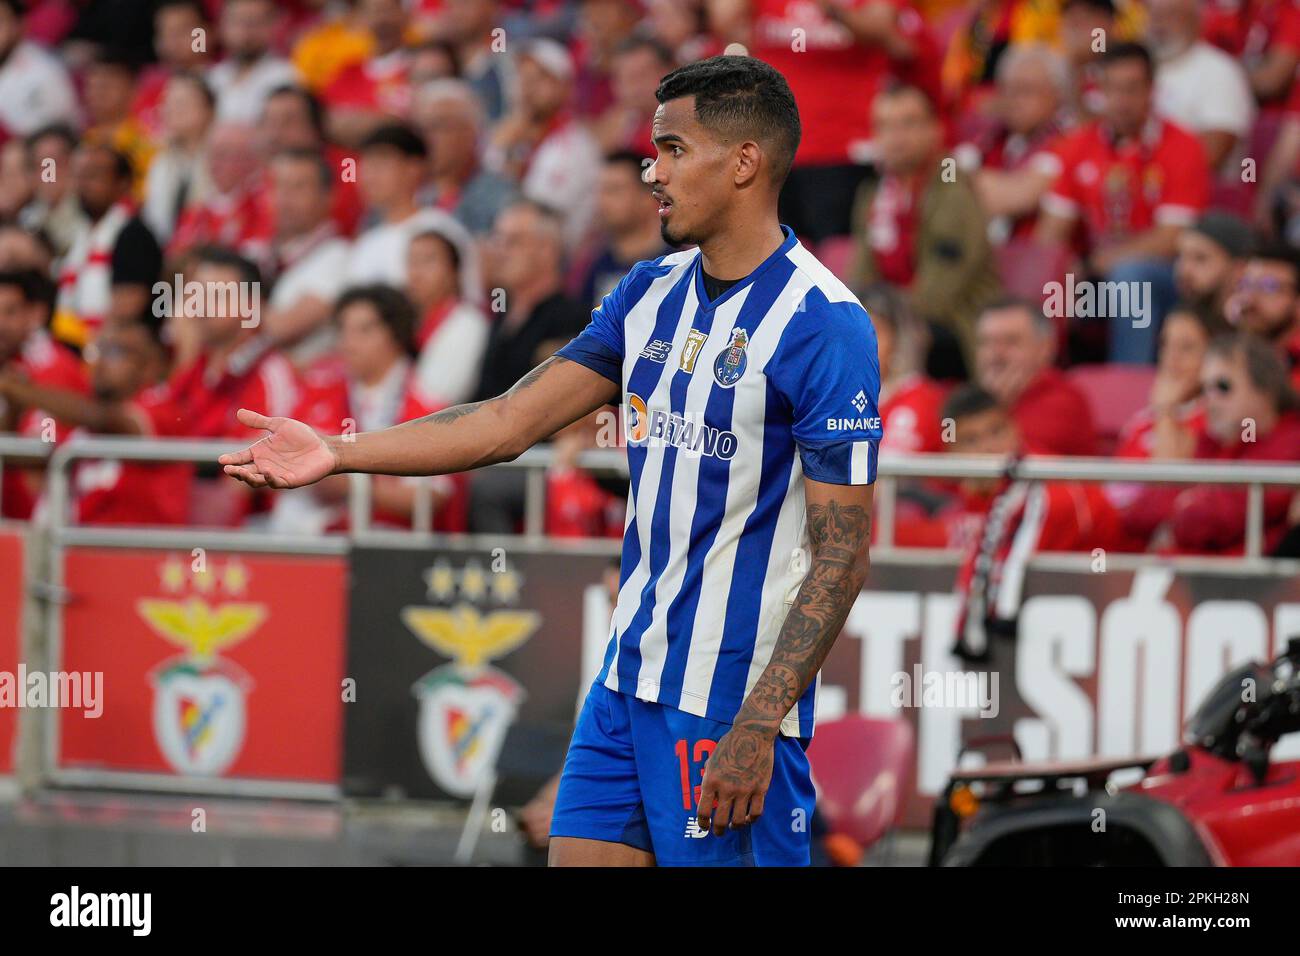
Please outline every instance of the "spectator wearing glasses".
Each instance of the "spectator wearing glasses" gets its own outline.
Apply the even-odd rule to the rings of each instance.
[[[1289,367],[1293,387],[1300,388],[1300,257],[1287,245],[1276,243],[1260,249],[1248,259],[1226,305],[1227,318],[1231,325],[1257,336],[1272,347]]]
[[[1277,352],[1256,336],[1240,332],[1216,338],[1209,347],[1199,378],[1205,415],[1204,431],[1170,457],[1208,461],[1279,462],[1300,460],[1300,400],[1288,382],[1286,368]],[[1246,528],[1247,490],[1243,487],[1200,484],[1188,487],[1154,485],[1125,511],[1125,520],[1155,529],[1150,545],[1157,550],[1185,553],[1242,554]],[[1271,553],[1286,533],[1293,488],[1277,487],[1264,489],[1264,553]]]

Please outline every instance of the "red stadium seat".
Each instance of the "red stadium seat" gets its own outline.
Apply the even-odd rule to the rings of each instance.
[[[1103,454],[1112,451],[1123,426],[1135,412],[1147,406],[1151,386],[1155,373],[1155,367],[1123,364],[1095,364],[1080,366],[1067,370],[1066,374],[1089,398],[1097,432],[1101,440]]]
[[[818,725],[808,754],[818,791],[818,808],[833,834],[850,836],[865,852],[895,826],[901,815],[914,746],[912,726],[904,720],[884,720],[853,715]]]
[[[850,236],[834,236],[822,240],[816,247],[815,254],[822,264],[832,272],[840,281],[848,282],[847,273],[852,257],[856,240]]]
[[[995,248],[996,266],[1004,288],[1010,294],[1028,299],[1033,302],[1041,302],[1044,296],[1043,286],[1048,282],[1061,281],[1070,267],[1073,255],[1067,248],[1041,244],[1031,238],[1015,239]]]

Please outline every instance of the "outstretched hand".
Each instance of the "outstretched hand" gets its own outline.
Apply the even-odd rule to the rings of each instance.
[[[333,473],[338,466],[337,457],[323,438],[303,422],[284,417],[269,417],[247,409],[239,409],[236,416],[240,423],[250,428],[265,429],[269,434],[242,451],[220,456],[218,460],[227,475],[238,479],[255,488],[268,487],[279,489],[296,488],[314,483]]]

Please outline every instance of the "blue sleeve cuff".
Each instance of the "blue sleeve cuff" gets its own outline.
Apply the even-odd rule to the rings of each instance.
[[[559,350],[556,354],[590,369],[622,387],[622,356],[611,348],[588,329],[573,339]]]
[[[831,484],[854,485],[866,485],[875,483],[879,441],[872,439],[860,441],[846,441],[818,446],[799,445],[800,457],[805,476],[817,481]]]

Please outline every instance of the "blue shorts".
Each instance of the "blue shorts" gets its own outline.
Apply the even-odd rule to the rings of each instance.
[[[730,729],[730,725],[625,695],[593,683],[578,719],[561,778],[550,830],[551,837],[570,837],[620,843],[654,853],[659,866],[792,866],[809,864],[811,822],[815,799],[804,742],[785,736],[776,737],[773,774],[762,816],[754,823],[715,836],[698,828],[696,814],[705,761],[717,740]]]

